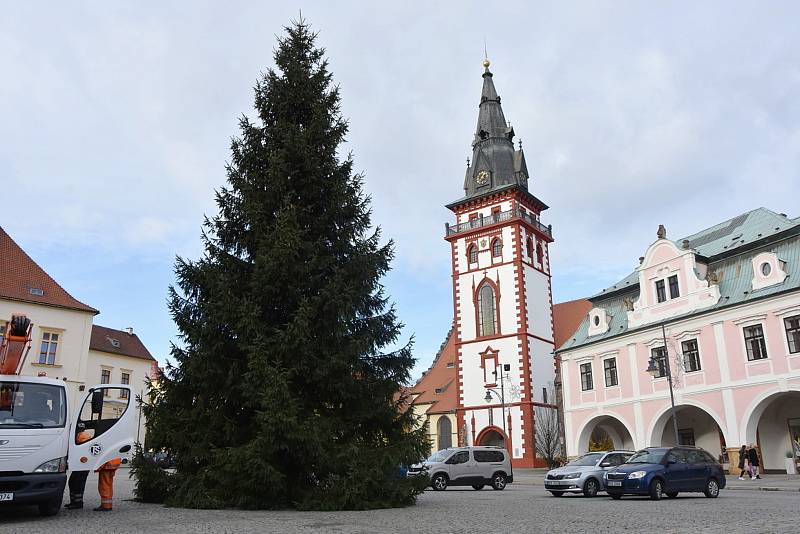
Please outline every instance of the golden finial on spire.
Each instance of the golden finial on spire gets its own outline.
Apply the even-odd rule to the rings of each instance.
[[[488,72],[490,64],[491,64],[488,58],[486,43],[486,39],[484,36],[484,59],[482,63],[486,71]]]

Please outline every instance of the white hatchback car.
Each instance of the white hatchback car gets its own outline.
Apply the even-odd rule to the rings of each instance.
[[[481,490],[486,485],[490,485],[495,490],[503,490],[507,484],[513,482],[513,471],[508,453],[503,447],[477,446],[442,449],[435,453],[422,463],[411,466],[408,472],[409,477],[426,471],[430,477],[430,484],[434,490],[441,491],[450,486],[471,486],[476,490]]]

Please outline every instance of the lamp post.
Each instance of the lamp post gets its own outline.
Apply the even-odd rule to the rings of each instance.
[[[669,386],[671,403],[671,411],[675,441],[675,445],[680,445],[674,397],[673,384],[665,330],[665,324],[662,322],[661,326],[662,330],[662,336],[664,344],[664,365]],[[653,377],[657,377],[660,373],[660,369],[657,361],[651,356],[647,370]]]
[[[504,435],[504,440],[507,439],[506,419],[505,412],[504,389],[504,375],[501,371],[500,376],[500,394],[498,395],[497,391],[491,388],[487,388],[486,395],[484,399],[488,405],[492,400],[492,393],[496,396],[501,403],[502,423],[502,427]],[[510,364],[503,364],[503,371],[510,371]],[[496,369],[492,372],[497,379],[498,373]]]

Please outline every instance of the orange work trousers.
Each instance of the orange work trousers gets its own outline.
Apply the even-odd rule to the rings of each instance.
[[[98,489],[101,499],[101,507],[105,509],[112,509],[113,487],[113,480],[117,469],[103,469],[99,471],[98,485]]]

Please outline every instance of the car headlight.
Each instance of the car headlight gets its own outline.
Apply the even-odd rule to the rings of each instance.
[[[646,476],[647,472],[645,471],[637,471],[630,473],[628,476],[629,479],[640,479]]]
[[[67,457],[59,457],[61,458],[56,458],[43,463],[34,470],[34,473],[62,473],[66,472],[67,466]]]
[[[581,473],[577,472],[579,473],[571,473],[566,475],[565,474],[563,478],[566,479],[576,479],[580,477],[581,475]]]

